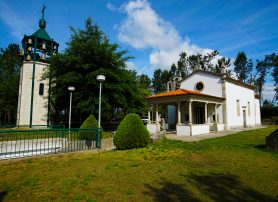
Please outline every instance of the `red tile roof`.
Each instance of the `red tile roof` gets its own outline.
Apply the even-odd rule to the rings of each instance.
[[[198,92],[200,91],[195,91],[184,89],[176,89],[178,90],[171,91],[160,93],[147,97],[145,98],[147,99],[160,98],[165,97],[169,97],[185,95],[197,95],[209,97],[219,98],[223,99],[224,98],[209,95]]]

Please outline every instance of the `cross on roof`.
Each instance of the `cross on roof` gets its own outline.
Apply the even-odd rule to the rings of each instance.
[[[44,12],[46,7],[43,3],[42,15],[42,19],[44,19]]]

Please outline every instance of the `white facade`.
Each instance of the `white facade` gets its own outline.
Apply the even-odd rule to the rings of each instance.
[[[32,125],[47,125],[48,107],[48,81],[41,79],[46,69],[48,68],[49,64],[40,62],[36,62],[35,65],[34,89],[33,98]],[[20,74],[19,93],[18,101],[17,120],[17,126],[29,126],[30,122],[30,114],[32,85],[33,65],[33,61],[28,62],[26,60],[22,65]],[[41,95],[39,94],[40,90],[40,86],[43,87],[43,94]]]
[[[247,84],[229,77],[225,74],[221,74],[197,70],[190,75],[184,80],[180,81],[179,89],[172,91],[158,94],[147,98],[147,99],[151,105],[168,105],[168,117],[169,128],[174,123],[177,135],[189,136],[203,134],[213,131],[230,130],[228,129],[247,127],[253,127],[257,125],[261,125],[260,108],[259,98],[255,96],[254,86]]]
[[[189,77],[180,83],[180,88],[196,91],[196,85],[198,82],[202,82],[205,84],[202,93],[219,97],[221,97],[223,96],[222,91],[222,83],[221,79],[217,76],[209,74],[206,74],[205,72],[201,72],[198,74],[196,74]]]

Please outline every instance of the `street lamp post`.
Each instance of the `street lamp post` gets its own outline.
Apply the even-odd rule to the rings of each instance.
[[[72,93],[75,89],[75,87],[71,86],[69,86],[68,89],[70,92],[70,102],[69,117],[69,129],[68,127],[69,133],[69,145],[71,142],[71,135],[70,137],[71,133],[70,135],[71,131],[70,132],[71,128],[71,118],[72,104]]]
[[[105,76],[103,75],[97,75],[97,81],[101,82],[100,83],[99,98],[99,106],[98,121],[98,137],[96,143],[96,147],[99,148],[100,148],[100,138],[101,122],[101,94],[102,86],[102,82],[105,81]]]

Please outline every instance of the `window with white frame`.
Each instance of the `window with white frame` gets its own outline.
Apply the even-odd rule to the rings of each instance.
[[[237,106],[237,116],[240,116],[240,101],[238,100],[236,100]]]

